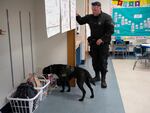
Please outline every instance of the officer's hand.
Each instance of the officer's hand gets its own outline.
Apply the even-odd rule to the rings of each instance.
[[[99,39],[96,41],[96,45],[100,45],[104,42],[100,39]]]

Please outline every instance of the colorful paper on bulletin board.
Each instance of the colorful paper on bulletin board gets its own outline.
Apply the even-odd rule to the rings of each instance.
[[[140,1],[136,1],[135,4],[135,6],[140,6]]]
[[[122,6],[123,2],[124,1],[119,0],[117,5],[120,6]]]
[[[118,1],[112,1],[113,6],[114,5],[117,5],[118,3]]]
[[[126,7],[129,6],[131,7],[132,6],[139,6],[140,4],[140,0],[112,0],[112,4],[114,5]],[[130,4],[133,3],[133,5]],[[129,4],[130,5],[128,5],[128,4]]]
[[[129,7],[133,7],[134,6],[134,2],[132,1],[129,2]]]
[[[145,6],[150,5],[150,0],[140,0],[140,2],[141,6]]]
[[[123,1],[127,1],[128,2],[133,1],[134,2],[138,0],[121,0]]]
[[[123,6],[122,4],[123,7],[128,7],[128,2],[123,2]]]
[[[115,31],[113,35],[116,36],[150,36],[150,7],[139,7],[137,8],[113,8],[113,18],[115,25]]]
[[[125,2],[134,1],[138,1],[136,0],[122,0],[121,1]],[[112,2],[118,1],[117,2],[120,0],[112,0]],[[146,1],[148,0],[143,0]]]
[[[112,4],[115,5],[119,4],[118,3],[118,0],[112,0]]]

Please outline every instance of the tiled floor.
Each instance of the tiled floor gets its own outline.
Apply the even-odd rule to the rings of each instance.
[[[149,105],[150,100],[150,65],[147,65],[145,67],[145,62],[141,63],[142,62],[138,62],[135,69],[133,71],[133,65],[135,61],[136,60],[126,59],[114,59],[113,62],[118,83],[120,89],[121,95],[123,102],[125,110],[126,113],[150,113],[150,108],[149,110],[150,104]],[[150,64],[150,62],[148,63]]]

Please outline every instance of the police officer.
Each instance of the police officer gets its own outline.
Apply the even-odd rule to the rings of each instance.
[[[106,81],[107,65],[107,61],[109,54],[109,45],[111,40],[111,36],[114,32],[114,25],[111,16],[103,12],[102,13],[101,7],[101,3],[97,1],[91,4],[92,6],[92,13],[94,14],[89,14],[83,17],[81,17],[78,13],[76,17],[77,22],[81,25],[88,23],[91,31],[91,35],[88,39],[88,41],[90,45],[90,49],[92,60],[92,62],[93,68],[95,72],[95,76],[93,79],[96,81],[100,81],[100,72],[101,74],[101,86],[102,88],[106,88],[107,86]]]

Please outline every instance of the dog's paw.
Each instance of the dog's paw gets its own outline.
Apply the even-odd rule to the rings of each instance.
[[[68,89],[67,92],[70,92],[70,89]]]
[[[64,92],[64,90],[60,90],[60,92]]]
[[[90,98],[94,98],[94,95],[91,95]]]
[[[79,101],[83,101],[85,99],[82,98],[80,99],[79,100]]]

